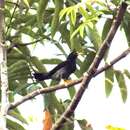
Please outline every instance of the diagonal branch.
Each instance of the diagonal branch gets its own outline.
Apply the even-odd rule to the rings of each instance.
[[[82,97],[92,78],[96,71],[96,70],[98,67],[105,54],[105,53],[109,48],[111,44],[112,39],[113,39],[116,32],[118,28],[121,23],[122,20],[127,7],[127,4],[123,2],[120,7],[115,18],[111,27],[107,36],[102,44],[102,45],[98,51],[96,56],[95,57],[93,62],[88,70],[87,74],[84,76],[79,89],[78,92],[77,92],[72,100],[72,101],[66,110],[56,122],[53,126],[51,130],[58,130],[62,127],[64,122],[66,122],[66,118],[68,118],[72,115],[76,108]]]
[[[15,102],[10,105],[9,110],[16,108],[17,106],[30,99],[35,98],[33,97],[40,95],[38,94],[43,94],[52,92],[58,90],[71,87],[74,85],[78,84],[82,81],[83,77],[79,78],[81,79],[71,81],[68,85],[64,85],[66,84],[52,86],[48,88],[43,88],[35,91],[25,96],[21,99],[20,100]],[[116,63],[125,57],[130,53],[130,48],[129,48],[123,52],[117,57],[108,64],[103,67],[102,67],[96,71],[94,75],[92,76],[94,77],[106,70],[108,69]]]

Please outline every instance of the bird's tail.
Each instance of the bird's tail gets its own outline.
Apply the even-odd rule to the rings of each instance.
[[[33,74],[35,79],[39,81],[45,80],[50,78],[49,73],[35,73]]]

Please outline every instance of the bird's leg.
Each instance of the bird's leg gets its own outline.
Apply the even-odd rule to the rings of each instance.
[[[64,84],[67,85],[73,81],[69,78],[70,79],[64,79]]]

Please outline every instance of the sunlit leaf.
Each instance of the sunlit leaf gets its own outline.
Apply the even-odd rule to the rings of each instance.
[[[29,0],[22,0],[27,7],[29,8],[30,7],[28,1]]]
[[[7,120],[7,128],[14,130],[25,130],[25,129],[22,124],[21,122],[21,124],[15,121],[8,119]]]
[[[111,125],[107,125],[106,128],[108,130],[127,130],[125,128],[115,127]]]
[[[89,17],[88,13],[84,8],[80,6],[79,9],[79,10],[84,18],[87,20],[89,19]]]
[[[74,10],[72,10],[71,15],[71,21],[73,25],[75,25],[76,19],[76,11]]]

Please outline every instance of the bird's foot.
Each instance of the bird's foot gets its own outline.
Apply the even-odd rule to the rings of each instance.
[[[67,85],[73,81],[70,79],[66,79],[68,80],[64,80],[64,84]]]

